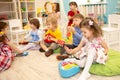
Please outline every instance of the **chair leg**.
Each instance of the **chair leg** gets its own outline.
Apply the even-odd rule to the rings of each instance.
[[[11,31],[10,36],[12,42],[13,40],[13,36]]]
[[[18,46],[19,44],[18,33],[17,35],[16,33],[16,42]]]

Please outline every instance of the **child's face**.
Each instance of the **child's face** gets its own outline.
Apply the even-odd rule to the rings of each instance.
[[[75,26],[79,26],[79,25],[82,20],[83,19],[77,18],[73,18],[73,23]]]
[[[76,8],[76,6],[74,5],[70,5],[70,9],[72,10],[75,10]]]
[[[8,25],[6,28],[2,30],[6,35],[8,31]]]
[[[53,25],[50,23],[48,23],[47,26],[48,29],[53,30],[54,30]]]
[[[53,10],[56,10],[57,6],[56,8],[57,4],[53,4]]]
[[[87,39],[91,39],[93,36],[93,31],[83,27],[81,29],[83,36],[85,36]]]
[[[37,29],[35,25],[31,24],[29,24],[32,30],[36,30]]]

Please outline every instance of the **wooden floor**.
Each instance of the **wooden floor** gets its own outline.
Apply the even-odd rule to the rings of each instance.
[[[44,56],[44,53],[40,53],[40,52],[35,50],[33,51],[29,51],[29,55],[25,57],[16,57],[11,67],[12,68],[10,68],[7,70],[1,73],[0,74],[0,80],[77,80],[77,79],[80,75],[80,73],[79,73],[76,75],[70,78],[66,78],[66,79],[63,78],[59,75],[58,66],[59,61],[56,60],[56,55],[58,54],[54,54],[49,57],[48,58]],[[120,76],[108,77],[106,77],[93,75],[88,79],[91,80],[119,80],[120,78]]]

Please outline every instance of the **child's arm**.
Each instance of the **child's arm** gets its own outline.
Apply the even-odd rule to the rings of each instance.
[[[72,32],[77,39],[80,40],[82,39],[82,31],[81,34],[76,31],[74,27],[71,28],[73,28],[72,31],[69,32]]]
[[[5,43],[8,44],[13,50],[14,51],[18,53],[23,53],[23,51],[19,50],[12,42],[9,41]]]
[[[24,40],[24,41],[28,41],[28,38],[30,38],[31,30],[30,30],[28,34],[25,35]]]
[[[71,11],[69,11],[68,14],[68,20],[72,20],[73,18],[71,14]]]
[[[77,45],[79,46],[73,49],[70,49],[66,47],[65,46],[65,50],[68,52],[66,53],[74,54],[80,50],[81,50],[82,46],[84,45],[84,41],[82,39],[80,43],[81,44]]]
[[[39,30],[37,34],[39,36],[39,40],[32,43],[39,44],[43,39],[43,35],[45,34],[41,31],[43,30]]]
[[[72,20],[73,18],[73,17],[68,15],[68,20]]]
[[[24,42],[28,42],[28,38],[30,37],[30,31],[29,33],[25,35],[25,37],[20,41],[21,43]]]
[[[106,56],[107,55],[108,49],[108,47],[105,41],[103,39],[100,43],[103,48],[104,48],[104,52]]]

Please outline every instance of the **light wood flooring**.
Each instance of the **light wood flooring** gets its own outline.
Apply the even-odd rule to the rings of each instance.
[[[59,73],[58,66],[59,61],[56,60],[56,55],[58,54],[54,54],[47,58],[48,57],[45,57],[44,53],[40,53],[40,52],[36,50],[31,50],[33,51],[29,51],[29,55],[24,57],[16,57],[12,65],[9,69],[5,71],[0,73],[0,80],[77,80],[78,77],[79,79],[80,73],[79,73],[76,75],[70,78],[62,78]],[[120,78],[120,76],[107,77],[101,76],[92,75],[88,80],[119,80]]]

